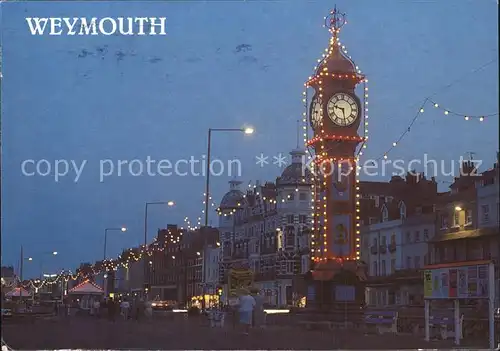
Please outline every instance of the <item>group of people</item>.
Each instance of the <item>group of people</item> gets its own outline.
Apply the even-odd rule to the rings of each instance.
[[[111,321],[115,321],[118,315],[125,320],[132,319],[139,321],[144,317],[148,320],[152,315],[152,308],[151,304],[143,300],[136,299],[131,303],[126,299],[121,300],[116,300],[111,297],[101,301],[97,300],[91,307],[90,314],[100,318],[107,314],[108,319]]]
[[[250,291],[246,290],[242,290],[239,297],[238,306],[239,321],[243,328],[243,334],[248,335],[252,326],[261,328],[265,325],[264,298],[259,294],[257,289],[251,289]]]

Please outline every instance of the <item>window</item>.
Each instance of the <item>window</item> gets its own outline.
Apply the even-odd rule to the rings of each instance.
[[[409,231],[407,232],[406,233],[406,243],[409,244],[412,242],[411,239],[411,232]]]
[[[420,267],[420,256],[415,256],[414,259],[414,265],[416,269],[419,269]]]
[[[387,207],[384,206],[382,213],[382,218],[383,222],[389,221],[388,220],[388,212]]]
[[[394,274],[396,270],[396,259],[391,259],[391,274]]]
[[[420,231],[415,231],[414,236],[414,241],[416,242],[420,242]]]
[[[299,196],[299,200],[302,201],[306,201],[307,199],[307,194],[305,193],[300,193]]]
[[[448,216],[446,215],[441,215],[441,229],[447,229],[448,227]]]
[[[465,225],[469,225],[472,224],[472,210],[467,210],[466,213]]]
[[[410,256],[407,256],[406,261],[406,267],[407,269],[411,269],[412,265],[410,264],[412,264],[412,260]]]
[[[384,259],[381,263],[381,275],[383,276],[387,275],[386,270],[386,262]]]
[[[381,246],[387,246],[386,236],[382,236],[381,239]]]
[[[373,268],[373,270],[372,275],[374,276],[378,276],[378,263],[375,261],[372,266]]]
[[[299,223],[302,224],[306,224],[307,222],[307,216],[305,215],[299,215]]]
[[[378,242],[377,238],[373,238],[373,246],[376,247],[377,247],[378,243]]]
[[[428,229],[424,229],[423,231],[424,241],[428,241],[429,239],[429,231]]]
[[[287,223],[289,224],[293,224],[294,222],[294,215],[287,215]]]
[[[400,207],[399,205],[400,214],[400,218],[402,219],[406,219],[406,207],[404,203],[405,202],[401,202]]]
[[[453,221],[453,227],[460,226],[460,212],[462,211],[456,211],[454,212]]]
[[[481,208],[481,214],[482,222],[484,223],[488,223],[489,221],[489,205],[482,205]]]
[[[391,236],[391,242],[390,240],[391,245],[396,245],[396,236],[397,235],[393,234]]]

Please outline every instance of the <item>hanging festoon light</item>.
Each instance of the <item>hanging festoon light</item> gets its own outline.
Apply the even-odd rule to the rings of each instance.
[[[385,152],[381,156],[377,158],[377,160],[384,159],[388,159],[388,154],[396,147],[397,147],[407,134],[409,134],[413,126],[418,118],[425,113],[427,113],[426,107],[430,104],[435,109],[439,110],[446,116],[454,116],[454,118],[458,118],[462,119],[466,121],[475,121],[484,122],[486,118],[497,116],[499,115],[499,113],[483,114],[464,114],[456,112],[450,109],[445,107],[434,100],[430,98],[425,98],[407,127]]]

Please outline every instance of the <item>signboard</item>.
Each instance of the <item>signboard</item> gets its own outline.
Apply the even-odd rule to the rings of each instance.
[[[231,269],[228,278],[229,292],[231,296],[236,296],[239,294],[239,290],[244,289],[248,290],[252,287],[253,281],[253,271],[249,269]]]
[[[456,265],[434,267],[429,267],[424,270],[424,297],[428,299],[488,299],[489,295],[489,270],[493,269],[490,263],[458,266]]]
[[[328,250],[333,256],[338,257],[347,257],[351,255],[351,221],[351,215],[347,214],[341,214],[337,215],[333,215],[332,225],[333,227],[329,232],[333,234],[329,239],[329,246]]]

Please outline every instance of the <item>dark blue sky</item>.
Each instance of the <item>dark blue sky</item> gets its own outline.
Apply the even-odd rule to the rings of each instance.
[[[303,85],[328,42],[329,34],[322,28],[323,18],[335,3],[330,1],[235,2],[215,1],[211,2],[58,2],[2,3],[3,88],[2,95],[2,188],[2,264],[18,264],[19,245],[24,244],[26,255],[39,259],[47,251],[58,250],[59,257],[44,259],[45,271],[67,268],[73,269],[82,261],[94,261],[102,258],[104,228],[124,225],[130,229],[125,233],[112,233],[108,241],[109,255],[117,255],[121,249],[142,243],[144,202],[170,199],[177,203],[176,208],[157,206],[150,209],[149,236],[168,223],[181,223],[186,215],[194,222],[201,215],[204,183],[202,176],[113,176],[99,182],[99,159],[168,159],[173,162],[193,156],[199,160],[206,152],[207,128],[237,128],[250,123],[257,131],[249,137],[235,133],[213,135],[213,156],[222,160],[239,158],[243,166],[242,181],[273,180],[281,170],[272,164],[261,168],[255,164],[255,156],[261,153],[270,156],[288,152],[296,146],[296,120],[301,118]],[[443,106],[465,114],[486,114],[498,112],[498,61],[473,74],[475,69],[497,57],[497,4],[495,0],[471,1],[339,1],[337,6],[347,13],[349,22],[341,34],[342,41],[369,80],[370,138],[365,156],[370,159],[380,156],[407,127],[422,100],[430,95]],[[451,162],[472,151],[489,166],[493,162],[498,145],[498,116],[481,123],[444,115],[428,106],[424,115],[417,120],[410,133],[391,154],[391,158],[422,159],[425,152],[429,158]],[[168,36],[146,37],[43,37],[30,35],[24,18],[45,16],[78,17],[167,16]],[[35,159],[88,161],[78,182],[69,175],[56,183],[53,177],[26,177],[21,174],[21,161]],[[215,202],[221,200],[231,176],[212,177],[212,192]],[[28,275],[39,275],[38,264],[26,267]],[[216,226],[217,217],[213,214],[210,221]]]

